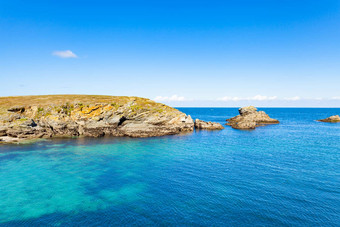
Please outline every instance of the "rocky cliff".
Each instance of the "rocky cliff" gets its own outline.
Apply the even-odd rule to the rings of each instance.
[[[45,138],[60,136],[84,136],[97,137],[106,135],[115,136],[146,137],[159,136],[177,134],[182,132],[193,131],[194,123],[190,116],[188,116],[178,110],[165,105],[148,99],[136,97],[100,96],[82,95],[50,95],[47,96],[0,97],[0,140],[14,141],[18,139]]]

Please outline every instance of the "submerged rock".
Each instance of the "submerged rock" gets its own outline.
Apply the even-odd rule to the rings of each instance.
[[[254,129],[257,127],[262,126],[268,124],[278,124],[279,122],[278,120],[270,118],[264,111],[258,111],[256,110],[258,109],[253,106],[247,106],[249,107],[244,107],[239,109],[239,111],[240,115],[237,116],[226,120],[229,122],[225,124],[228,125],[236,129]]]
[[[335,123],[340,122],[340,117],[339,115],[335,115],[330,117],[329,117],[325,119],[318,120],[316,121],[322,122],[326,122]]]
[[[213,130],[220,130],[225,128],[221,125],[221,124],[213,122],[208,122],[197,119],[196,118],[194,125],[196,129]]]
[[[171,107],[144,98],[134,97],[100,96],[80,95],[54,95],[50,96],[33,96],[11,97],[0,97],[0,135],[3,141],[21,139],[46,138],[60,136],[83,136],[98,137],[107,135],[116,136],[143,137],[161,136],[193,131],[194,127],[194,123],[191,117]],[[14,107],[10,106],[15,103]]]

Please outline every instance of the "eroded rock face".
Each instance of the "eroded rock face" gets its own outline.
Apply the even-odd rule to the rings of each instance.
[[[278,124],[279,122],[278,120],[270,118],[264,111],[258,111],[256,110],[258,109],[253,106],[247,106],[249,107],[244,107],[239,109],[239,112],[241,114],[237,116],[226,120],[229,122],[225,125],[228,125],[236,129],[254,129],[257,127],[262,126],[268,124]]]
[[[325,122],[336,123],[340,122],[340,117],[339,115],[336,115],[329,117],[325,119],[318,120],[316,121]]]
[[[196,118],[194,125],[196,129],[211,130],[220,130],[225,128],[221,125],[221,124],[213,122],[208,122],[197,119]]]
[[[142,98],[132,97],[122,97],[123,102],[118,97],[114,97],[116,102],[86,103],[80,101],[66,102],[57,101],[42,105],[36,104],[20,106],[16,106],[8,108],[3,107],[0,111],[0,135],[3,141],[5,140],[10,141],[9,137],[20,139],[45,138],[60,136],[81,136],[98,137],[107,135],[114,136],[145,137],[160,136],[176,134],[183,132],[193,131],[194,127],[194,123],[191,117],[171,107]],[[1,98],[0,100],[0,109],[1,107]]]
[[[241,116],[245,116],[249,114],[252,114],[257,112],[257,108],[253,106],[248,106],[246,107],[241,108],[240,107],[239,112]]]

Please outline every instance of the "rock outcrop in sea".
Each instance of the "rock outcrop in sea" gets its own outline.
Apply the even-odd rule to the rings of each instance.
[[[258,109],[253,106],[249,106],[241,108],[239,110],[240,115],[234,117],[226,120],[229,122],[225,124],[228,125],[235,129],[254,129],[257,127],[269,124],[278,124],[279,122],[278,120],[270,118],[264,111],[258,111],[256,110]]]
[[[221,125],[221,124],[213,122],[208,122],[197,119],[196,119],[194,123],[194,125],[196,129],[211,130],[220,130],[225,128]]]
[[[331,116],[325,119],[317,120],[317,121],[321,122],[325,122],[336,123],[340,122],[340,116],[338,115],[333,115],[335,116]]]
[[[176,109],[148,99],[136,97],[99,96],[83,95],[49,95],[46,96],[0,97],[0,141],[16,141],[20,139],[47,138],[65,136],[81,136],[98,137],[107,135],[114,136],[145,137],[161,136],[193,131],[194,125],[192,118]]]

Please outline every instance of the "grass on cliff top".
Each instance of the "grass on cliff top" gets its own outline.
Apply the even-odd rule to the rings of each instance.
[[[165,111],[163,110],[171,111],[176,110],[173,108],[160,103],[155,102],[149,99],[137,97],[121,96],[90,95],[42,95],[40,96],[18,96],[0,97],[0,109],[7,109],[11,107],[18,106],[34,106],[45,107],[53,105],[58,106],[63,105],[67,103],[71,104],[94,105],[99,103],[115,105],[121,106],[126,104],[130,102],[134,102],[135,108],[141,108],[156,109],[159,111]]]

